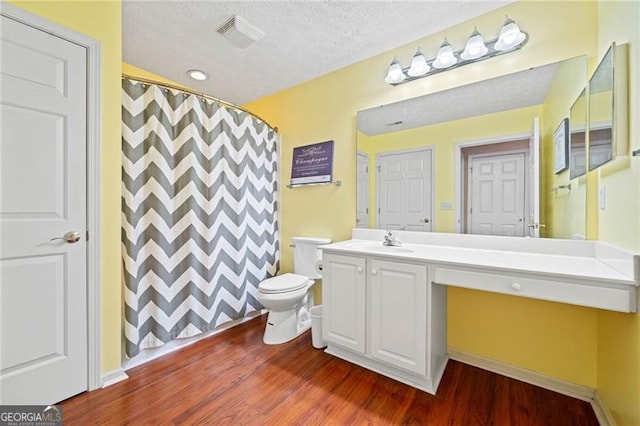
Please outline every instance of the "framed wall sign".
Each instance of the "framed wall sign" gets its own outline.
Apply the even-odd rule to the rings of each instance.
[[[555,165],[555,173],[557,174],[567,169],[568,167],[569,143],[569,122],[568,118],[564,118],[560,124],[556,129],[554,133]]]
[[[314,184],[332,183],[333,148],[334,144],[333,140],[293,148],[293,154],[291,180],[290,186],[294,186]]]

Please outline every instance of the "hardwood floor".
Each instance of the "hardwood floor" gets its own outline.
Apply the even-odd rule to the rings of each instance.
[[[129,371],[130,379],[100,390],[82,394],[62,402],[64,424],[138,424],[279,425],[298,424],[303,425],[400,424],[429,425],[598,425],[596,418],[588,403],[454,361],[449,362],[436,396],[431,395],[336,358],[312,347],[310,332],[284,345],[268,346],[261,343],[266,316],[262,316]]]

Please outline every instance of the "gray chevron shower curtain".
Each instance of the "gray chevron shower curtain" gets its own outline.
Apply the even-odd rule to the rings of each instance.
[[[256,298],[258,284],[278,271],[280,257],[277,216],[277,134],[263,122],[240,110],[223,106],[195,95],[123,78],[122,83],[122,226],[121,233],[124,269],[125,347],[127,356],[133,357],[142,349],[159,346],[175,338],[189,337],[209,330],[226,321],[241,318],[262,307]]]

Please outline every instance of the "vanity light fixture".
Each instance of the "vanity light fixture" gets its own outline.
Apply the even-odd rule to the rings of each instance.
[[[192,70],[187,71],[187,75],[191,78],[195,80],[202,81],[206,80],[209,77],[203,71],[195,69],[190,69]]]
[[[463,49],[455,51],[446,38],[440,47],[435,58],[431,60],[427,60],[420,48],[415,53],[410,67],[403,68],[395,56],[389,67],[385,82],[395,86],[440,72],[483,60],[517,50],[524,46],[528,40],[528,35],[520,29],[516,22],[507,16],[497,38],[486,43],[476,27],[469,37]]]

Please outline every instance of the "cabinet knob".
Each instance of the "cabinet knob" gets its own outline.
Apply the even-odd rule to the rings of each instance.
[[[363,268],[359,267],[356,268],[358,269],[356,269],[358,273],[362,273],[363,272]]]
[[[377,275],[378,273],[378,271],[374,269],[372,269],[371,274],[373,275]]]
[[[512,283],[512,285],[511,286],[514,291],[521,291],[522,288],[521,284],[517,283]]]

